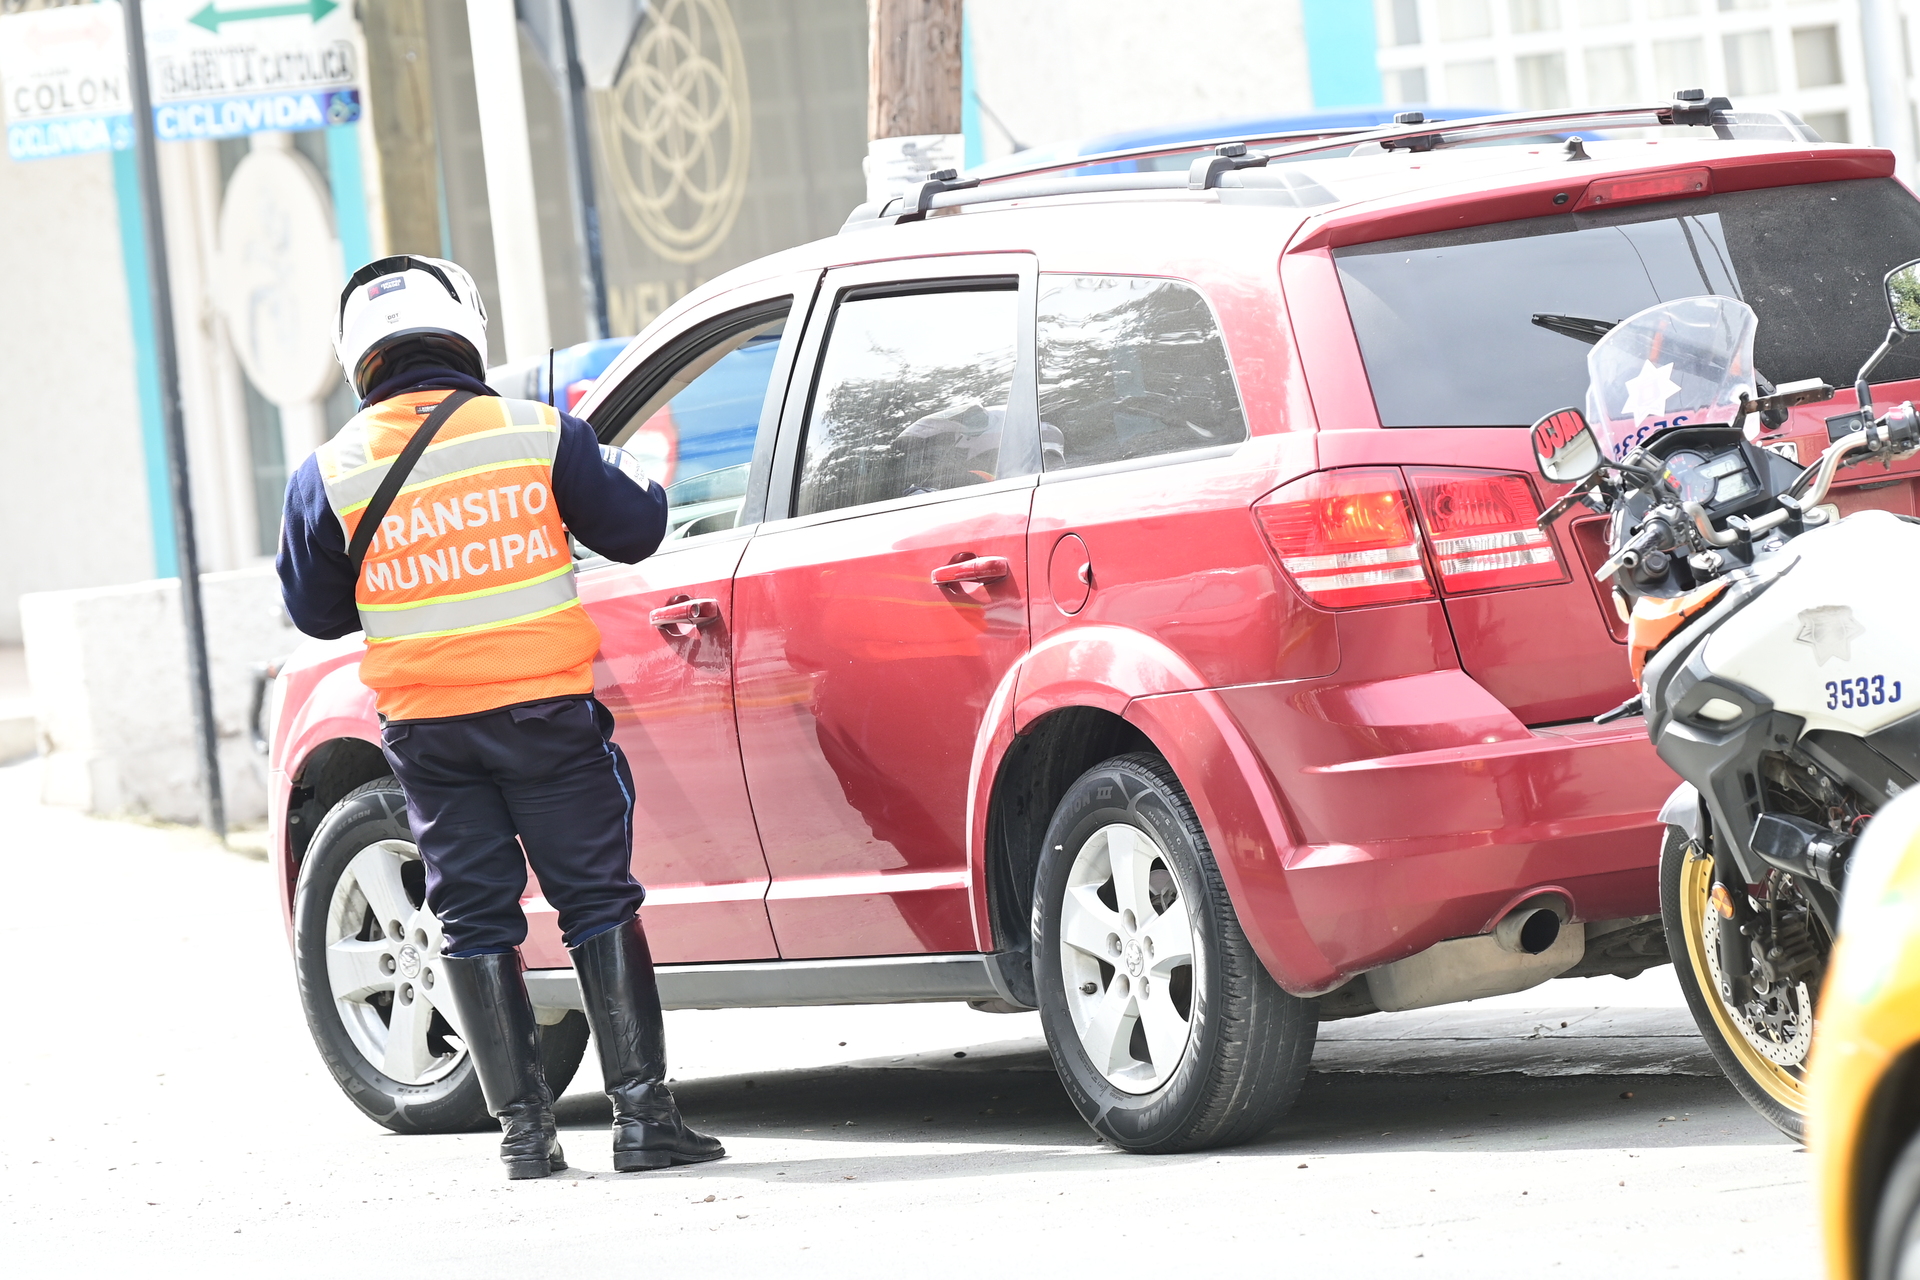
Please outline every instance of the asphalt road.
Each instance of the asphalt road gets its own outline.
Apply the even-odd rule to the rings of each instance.
[[[0,770],[0,859],[10,891],[18,974],[0,1072],[10,1117],[0,1128],[0,1251],[11,1275],[192,1272],[204,1276],[948,1276],[994,1269],[1133,1276],[1224,1264],[1284,1276],[1610,1276],[1651,1273],[1815,1275],[1817,1254],[1807,1158],[1757,1118],[1712,1071],[1663,970],[1633,981],[1576,980],[1470,1006],[1328,1024],[1297,1109],[1261,1142],[1219,1154],[1129,1158],[1093,1140],[1054,1081],[1034,1015],[981,1015],[958,1005],[669,1014],[676,1091],[691,1118],[728,1140],[729,1161],[670,1173],[613,1175],[591,1057],[559,1108],[572,1170],[542,1182],[506,1184],[487,1134],[398,1138],[362,1119],[321,1070],[295,1003],[285,941],[259,859],[217,849],[195,832],[91,820],[34,805],[32,764]]]

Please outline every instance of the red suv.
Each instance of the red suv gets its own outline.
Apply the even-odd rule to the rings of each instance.
[[[1514,991],[1557,976],[1634,972],[1667,959],[1657,920],[1658,807],[1674,783],[1634,719],[1593,723],[1630,694],[1621,618],[1592,573],[1606,540],[1594,516],[1538,531],[1547,492],[1533,472],[1526,425],[1583,395],[1587,346],[1613,322],[1667,297],[1733,292],[1760,311],[1762,373],[1843,385],[1881,336],[1880,275],[1920,247],[1920,209],[1883,151],[1823,145],[1798,119],[1683,97],[1644,108],[1393,127],[1245,145],[1168,147],[977,183],[936,179],[907,200],[857,210],[840,235],[753,263],[697,289],[632,343],[580,405],[602,438],[640,453],[672,497],[669,539],[643,564],[580,560],[580,592],[605,637],[595,676],[639,785],[633,848],[663,993],[671,1008],[961,1000],[992,1011],[1038,1008],[1065,1088],[1096,1131],[1132,1151],[1188,1150],[1250,1137],[1286,1109],[1300,1087],[1320,1020]],[[278,678],[272,731],[273,841],[308,1019],[332,1072],[370,1116],[399,1131],[459,1128],[484,1118],[477,1080],[435,990],[438,939],[351,640],[308,645]],[[551,908],[534,895],[524,954],[557,1086],[572,1076],[586,1033]],[[392,816],[389,839],[329,814],[371,804]],[[1816,411],[1767,429],[1780,449],[1821,428]]]

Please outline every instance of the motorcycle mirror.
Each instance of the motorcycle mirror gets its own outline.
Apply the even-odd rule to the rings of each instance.
[[[1595,436],[1580,409],[1568,406],[1540,418],[1532,427],[1532,442],[1538,468],[1543,477],[1554,483],[1577,483],[1593,475],[1602,466],[1602,455]]]
[[[1885,276],[1885,291],[1894,326],[1903,334],[1920,333],[1920,260],[1914,260],[1895,268]]]

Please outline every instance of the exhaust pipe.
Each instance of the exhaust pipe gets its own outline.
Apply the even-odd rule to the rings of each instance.
[[[1561,932],[1561,915],[1553,908],[1536,901],[1518,907],[1500,920],[1494,929],[1494,937],[1502,948],[1511,952],[1533,956],[1541,955],[1553,947]]]
[[[1571,920],[1571,907],[1562,895],[1547,892],[1528,899],[1499,919],[1491,933],[1446,940],[1405,958],[1367,972],[1368,990],[1377,1008],[1388,1011],[1411,1009],[1516,992],[1554,978],[1575,966],[1585,954],[1585,926]]]

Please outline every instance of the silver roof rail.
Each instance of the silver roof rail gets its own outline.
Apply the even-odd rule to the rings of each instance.
[[[1819,143],[1820,137],[1789,111],[1735,112],[1727,97],[1710,97],[1701,89],[1682,89],[1666,102],[1599,108],[1551,110],[1452,120],[1427,120],[1421,112],[1400,112],[1389,126],[1171,143],[1049,161],[1032,169],[962,180],[951,169],[935,175],[910,196],[856,206],[841,233],[924,219],[931,210],[983,203],[1066,195],[1130,191],[1236,189],[1295,192],[1316,183],[1248,180],[1247,171],[1290,160],[1377,143],[1386,151],[1428,151],[1473,143],[1592,129],[1709,126],[1722,138],[1749,137]],[[1126,173],[1082,174],[1060,172],[1204,149],[1213,151],[1196,159],[1186,172],[1158,170]],[[1283,144],[1269,151],[1249,151],[1249,141],[1279,141]],[[1331,201],[1325,200],[1262,201],[1299,204]]]

